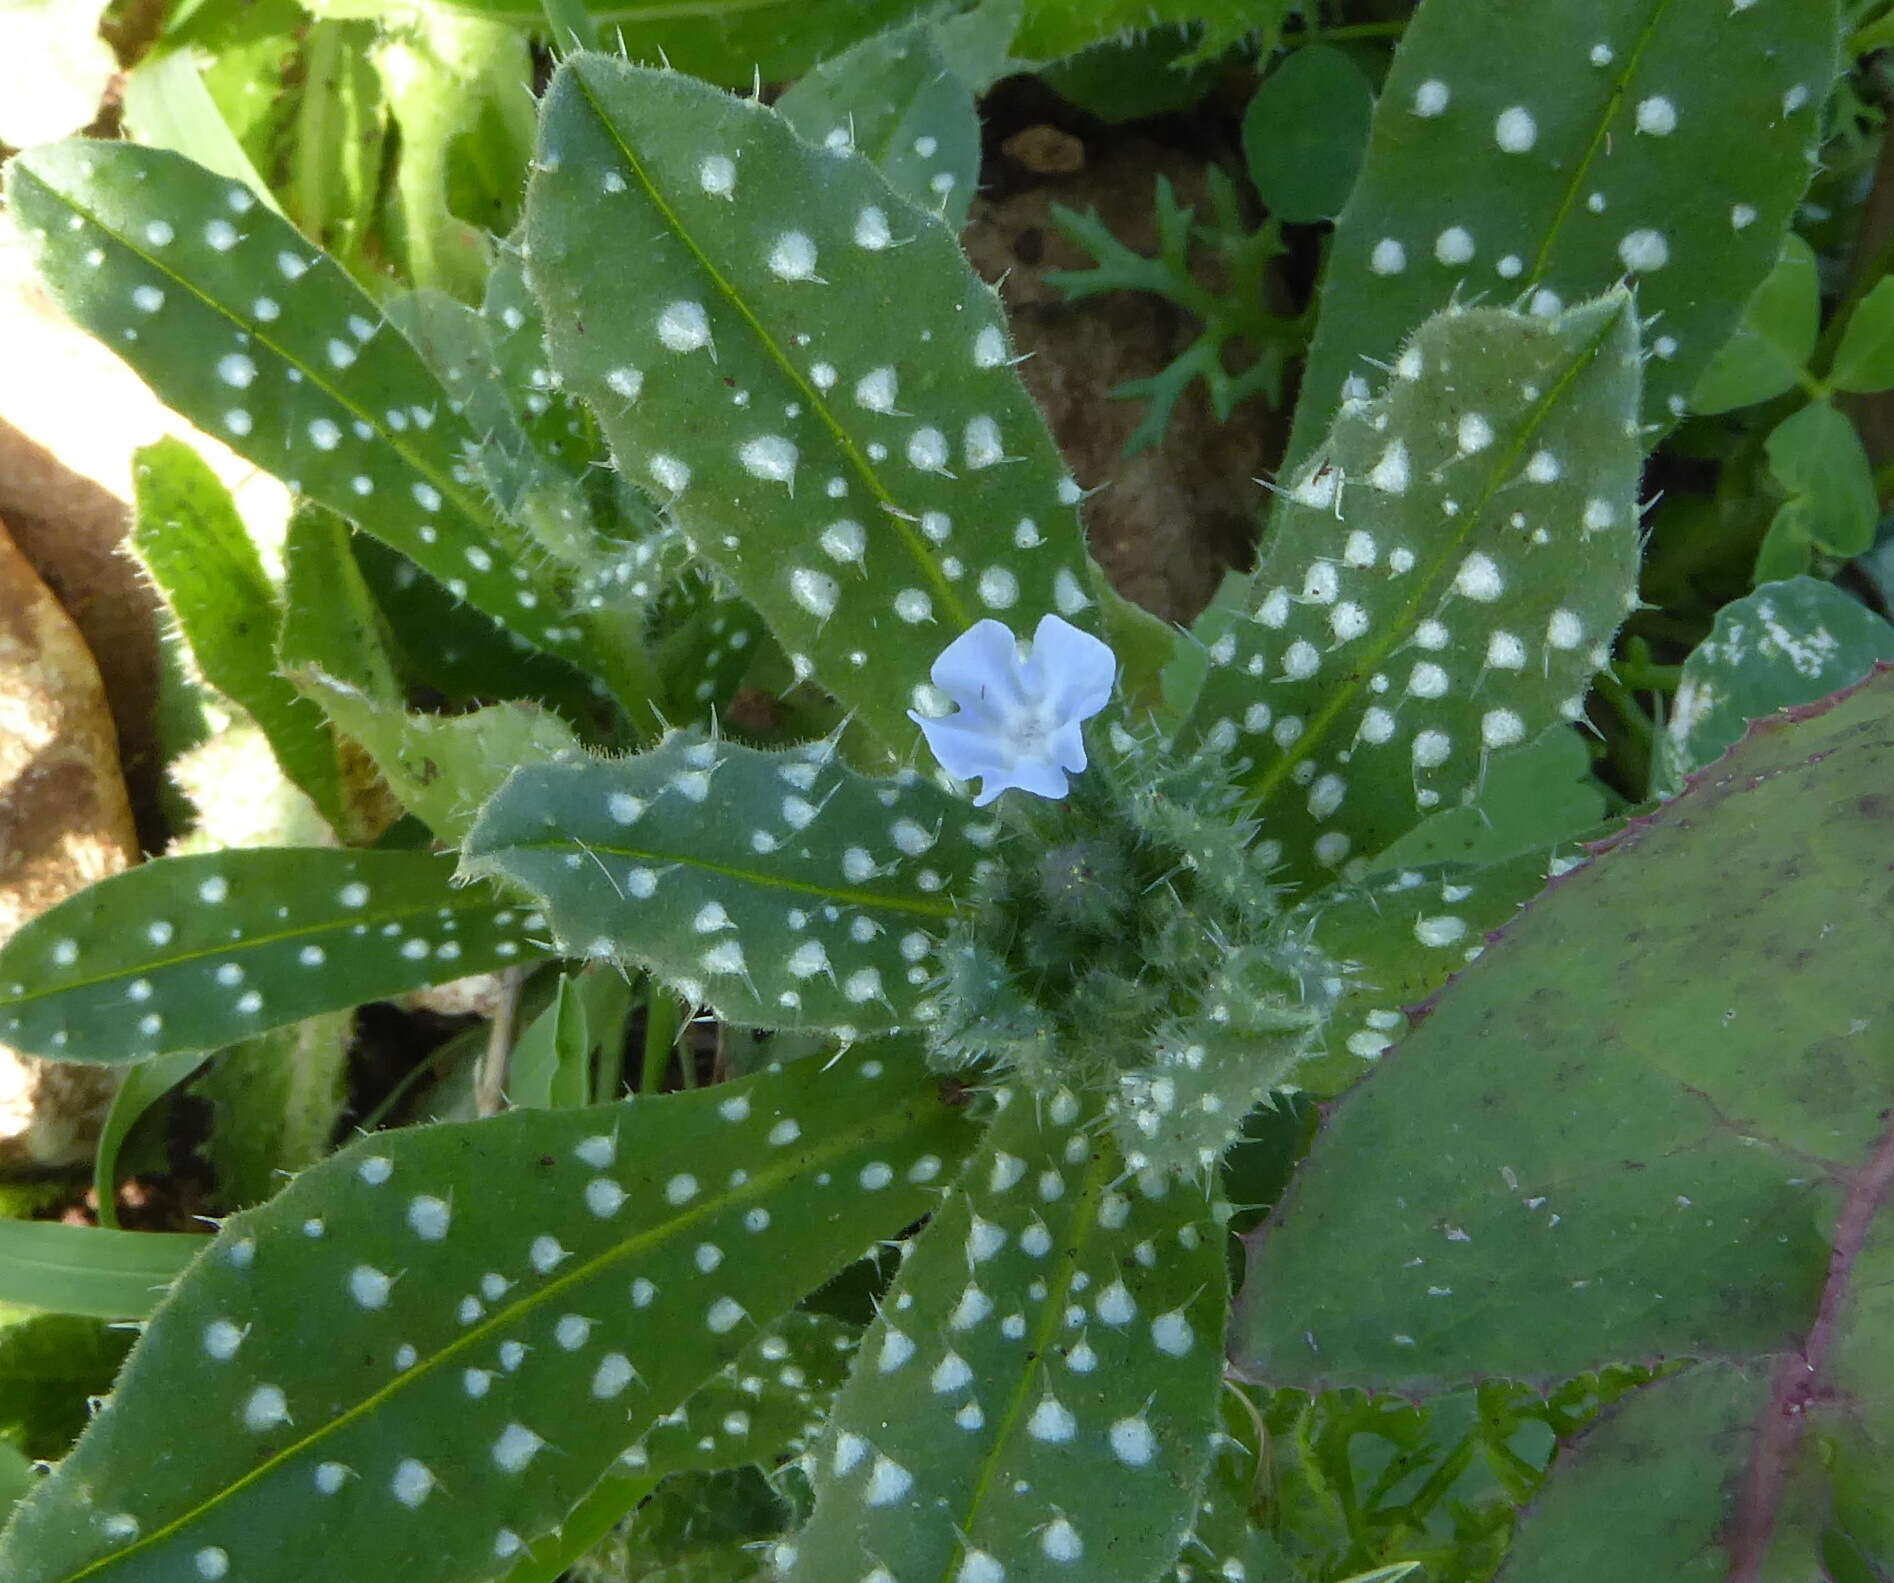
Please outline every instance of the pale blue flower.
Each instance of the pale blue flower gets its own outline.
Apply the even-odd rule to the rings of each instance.
[[[932,720],[910,711],[943,768],[960,780],[983,779],[975,806],[989,804],[1005,789],[1016,788],[1050,799],[1067,795],[1069,773],[1083,772],[1088,762],[1080,726],[1106,706],[1114,685],[1115,659],[1108,645],[1050,613],[1039,620],[1028,657],[1022,663],[1014,633],[998,621],[984,618],[953,641],[931,667],[931,681],[960,708],[955,714]]]

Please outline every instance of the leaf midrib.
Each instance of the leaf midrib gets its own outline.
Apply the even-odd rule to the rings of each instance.
[[[317,367],[292,355],[256,323],[237,313],[196,283],[136,244],[92,210],[27,165],[21,171],[23,178],[35,182],[56,202],[79,214],[120,248],[238,328],[247,340],[302,374],[304,380],[372,429],[380,442],[407,466],[449,498],[468,525],[496,549],[512,558],[516,546],[499,533],[494,519],[471,504],[467,490],[447,471],[438,471],[395,437],[372,412],[343,394]],[[369,298],[362,305],[377,317],[381,329],[413,348]],[[442,388],[444,416],[453,420],[450,395]],[[328,255],[315,248],[322,263],[334,264]],[[298,235],[297,246],[313,247]]]
[[[1541,281],[1553,250],[1576,204],[1579,191],[1605,145],[1611,126],[1624,100],[1629,84],[1671,5],[1673,0],[1654,0],[1653,6],[1622,68],[1617,74],[1588,146],[1571,174],[1557,210],[1548,226],[1525,282],[1527,289]]]
[[[350,930],[359,923],[383,924],[425,914],[437,915],[446,908],[466,916],[483,911],[519,911],[518,906],[490,898],[467,903],[451,895],[411,906],[372,912],[365,908],[343,919],[281,930],[268,935],[250,935],[241,940],[174,955],[160,960],[150,958],[136,965],[94,978],[61,983],[13,998],[0,998],[0,1010],[28,1005],[36,1001],[113,984],[125,978],[168,970],[212,957],[229,957],[256,949],[318,935]],[[464,967],[455,976],[467,976]]]
[[[908,1090],[898,1102],[850,1127],[824,1136],[821,1143],[786,1161],[755,1171],[741,1189],[726,1188],[696,1206],[629,1237],[452,1339],[439,1351],[402,1372],[371,1395],[261,1463],[208,1498],[150,1534],[61,1578],[60,1583],[80,1583],[163,1541],[223,1505],[332,1434],[366,1416],[412,1384],[437,1372],[479,1342],[550,1302],[569,1289],[610,1269],[613,1265],[689,1231],[712,1214],[758,1198],[785,1181],[807,1173],[866,1142],[877,1124],[893,1116],[900,1134],[920,1131],[929,1121],[922,1111],[900,1126],[912,1093]]]
[[[1473,510],[1464,514],[1465,527],[1444,544],[1404,602],[1397,607],[1395,619],[1383,624],[1383,635],[1360,655],[1350,677],[1329,691],[1297,742],[1271,759],[1267,770],[1249,783],[1256,803],[1268,803],[1298,764],[1323,743],[1337,716],[1357,702],[1380,664],[1409,639],[1421,612],[1486,523],[1486,512],[1525,451],[1543,429],[1567,390],[1593,363],[1631,305],[1627,302],[1605,320],[1595,338],[1579,353],[1533,409],[1510,446],[1491,467]],[[1259,569],[1256,580],[1259,585],[1266,580]]]
[[[569,855],[575,850],[661,865],[689,867],[713,876],[767,890],[784,890],[832,902],[871,909],[896,910],[930,918],[951,919],[957,910],[952,899],[931,900],[916,896],[887,895],[856,889],[826,887],[815,882],[765,874],[714,861],[690,852],[660,853],[610,844],[550,838],[536,841],[510,840],[484,853],[469,852],[468,861],[478,873],[508,872],[498,865],[504,852],[526,852]],[[507,874],[509,878],[524,879],[520,875]],[[550,906],[550,894],[542,893]]]
[[[587,104],[665,222],[718,292],[746,323],[773,362],[803,398],[807,409],[819,418],[850,467],[862,479],[956,626],[963,630],[970,624],[968,611],[940,567],[911,526],[909,517],[850,435],[835,416],[826,399],[787,356],[742,295],[717,266],[658,189],[644,165],[625,140],[582,70],[568,66]],[[897,205],[911,207],[909,201],[890,185],[888,197]]]
[[[1026,1355],[1030,1360],[1010,1396],[998,1430],[978,1472],[959,1527],[972,1545],[978,1519],[1000,1473],[1003,1456],[1010,1450],[1032,1389],[1047,1369],[1072,1291],[1072,1282],[1097,1224],[1098,1206],[1112,1177],[1113,1151],[1107,1138],[1095,1147],[1077,1198],[1076,1210],[1060,1257],[1061,1269],[1056,1289],[1049,1291],[1040,1311]],[[959,1557],[955,1557],[941,1576],[941,1583],[952,1583]],[[1025,1095],[1016,1095],[1015,1103],[1027,1103]]]

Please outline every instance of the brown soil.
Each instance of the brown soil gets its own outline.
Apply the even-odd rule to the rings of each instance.
[[[1192,341],[1197,327],[1187,314],[1153,295],[1121,293],[1071,303],[1046,277],[1053,271],[1088,268],[1093,261],[1058,228],[1052,209],[1094,210],[1126,245],[1154,254],[1153,195],[1159,175],[1169,179],[1186,205],[1201,200],[1207,165],[1240,171],[1234,114],[1217,94],[1195,112],[1112,126],[1070,105],[1031,77],[1000,83],[983,106],[986,147],[983,178],[963,240],[976,269],[1000,287],[1020,350],[1030,355],[1019,369],[1081,485],[1098,491],[1085,508],[1092,551],[1124,595],[1169,620],[1188,623],[1209,601],[1226,571],[1250,564],[1261,488],[1253,481],[1281,455],[1287,415],[1252,399],[1227,424],[1216,421],[1200,382],[1180,401],[1163,443],[1128,459],[1123,448],[1143,414],[1142,402],[1111,400],[1110,392],[1127,379],[1157,373]]]

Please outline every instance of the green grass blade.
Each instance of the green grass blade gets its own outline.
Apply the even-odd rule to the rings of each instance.
[[[149,1313],[187,1264],[209,1244],[209,1238],[181,1233],[128,1232],[47,1222],[0,1219],[0,1301],[49,1311],[108,1319],[137,1319]]]

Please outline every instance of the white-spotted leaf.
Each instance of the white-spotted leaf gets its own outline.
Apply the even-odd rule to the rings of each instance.
[[[788,1583],[829,1583],[875,1576],[1018,1583],[1081,1578],[1151,1579],[1167,1568],[1191,1526],[1216,1431],[1227,1293],[1223,1224],[1196,1184],[1128,1173],[1111,1136],[1068,1090],[1046,1099],[1010,1089],[985,1146],[905,1261],[815,1450],[816,1512],[794,1543]]]
[[[458,599],[473,604],[521,640],[591,671],[602,668],[563,586],[526,539],[493,511],[462,460],[477,436],[419,356],[345,272],[243,187],[168,152],[122,143],[75,141],[35,149],[8,165],[9,206],[35,245],[38,268],[63,307],[136,370],[165,402],[298,491],[337,511],[418,564]]]
[[[912,774],[879,782],[843,766],[828,741],[777,754],[677,733],[649,752],[624,760],[529,766],[515,773],[482,812],[464,847],[466,872],[510,881],[538,900],[562,954],[634,962],[732,1021],[755,1026],[883,1031],[911,1022],[958,889],[979,859],[975,838],[995,838],[998,828],[971,819],[965,805]]]
[[[68,1060],[123,1063],[173,1051],[215,1049],[312,1016],[537,958],[542,921],[523,908],[504,906],[486,886],[454,887],[452,859],[419,852],[254,848],[152,860],[94,885],[35,918],[0,948],[0,1038],[22,1050]]]
[[[908,1065],[861,1059],[809,1062],[710,1090],[583,1110],[529,1111],[367,1137],[296,1179],[268,1205],[233,1218],[154,1315],[112,1398],[74,1451],[25,1503],[0,1545],[0,1571],[13,1583],[135,1583],[266,1575],[275,1583],[332,1583],[362,1570],[419,1583],[473,1583],[502,1571],[555,1527],[630,1445],[757,1338],[759,1329],[876,1240],[926,1213],[969,1142],[964,1114]]]
[[[1687,658],[1660,746],[1659,779],[1668,794],[1681,790],[1687,775],[1715,761],[1743,736],[1749,722],[1791,707],[1812,703],[1860,680],[1880,662],[1894,663],[1894,625],[1834,585],[1809,576],[1765,584],[1719,611],[1712,632]]]
[[[1631,297],[1619,292],[1548,321],[1493,308],[1444,313],[1426,323],[1401,353],[1381,395],[1353,394],[1318,452],[1288,483],[1266,551],[1240,604],[1206,630],[1210,667],[1183,732],[1248,759],[1242,776],[1259,806],[1265,839],[1289,876],[1310,879],[1376,853],[1432,812],[1477,797],[1490,759],[1581,713],[1586,692],[1636,591],[1639,351]]]
[[[1095,625],[1103,587],[1083,551],[1074,486],[1015,373],[999,297],[973,274],[947,225],[905,199],[868,160],[846,148],[811,148],[771,111],[673,73],[645,71],[602,56],[571,56],[549,89],[526,213],[533,286],[544,306],[552,371],[596,411],[621,470],[662,499],[697,553],[724,572],[782,640],[800,676],[812,674],[897,750],[919,742],[906,710],[928,700],[927,669],[946,643],[983,615],[1027,628],[1048,610]],[[636,272],[598,269],[599,258],[637,259]]]
[[[1365,167],[1338,222],[1290,453],[1296,465],[1308,460],[1366,359],[1391,361],[1414,328],[1448,302],[1519,302],[1539,314],[1597,295],[1628,276],[1638,283],[1640,312],[1654,318],[1642,411],[1648,420],[1674,422],[1704,367],[1728,337],[1746,300],[1768,273],[1814,165],[1824,103],[1837,66],[1837,0],[1666,0],[1542,0],[1525,7],[1479,0],[1417,9],[1379,97]]]

